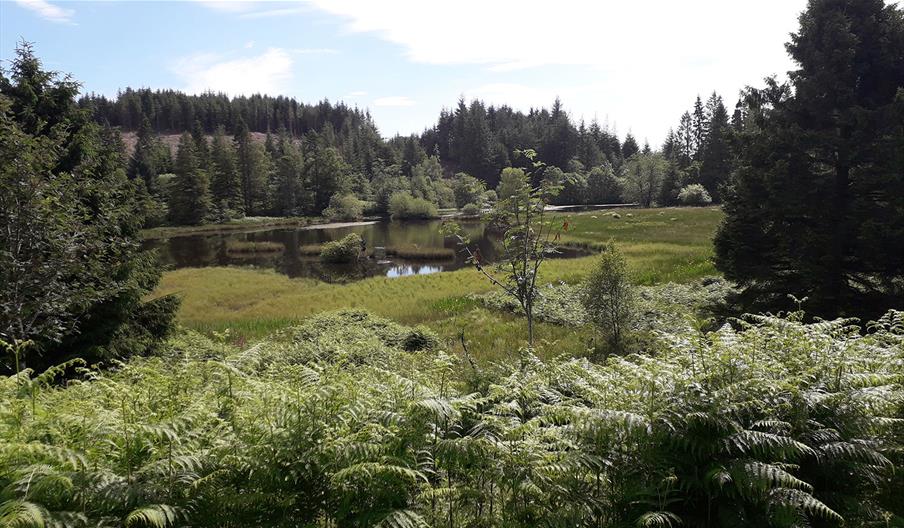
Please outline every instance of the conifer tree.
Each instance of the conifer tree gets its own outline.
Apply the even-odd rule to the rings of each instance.
[[[265,206],[267,195],[266,190],[268,171],[266,153],[262,146],[253,142],[247,125],[240,118],[235,138],[236,148],[237,170],[242,191],[244,209],[245,215],[253,215],[260,214]]]
[[[138,130],[137,137],[137,142],[129,164],[129,177],[141,180],[149,194],[154,195],[158,192],[157,185],[158,166],[157,159],[157,138],[147,117],[144,117]]]
[[[700,175],[699,180],[715,202],[719,202],[721,188],[730,175],[732,170],[730,140],[729,136],[731,132],[727,110],[719,96],[714,93],[707,103],[707,112],[710,116],[704,150],[701,159]]]
[[[226,220],[243,215],[244,210],[244,203],[242,189],[236,167],[236,152],[231,140],[226,137],[224,126],[219,126],[216,131],[213,140],[210,153],[211,193],[214,207],[220,220]]]
[[[199,167],[206,169],[210,163],[210,150],[206,135],[200,121],[196,120],[192,129],[191,134],[194,145],[194,149]]]
[[[723,202],[726,217],[715,238],[716,263],[729,279],[737,281],[744,290],[740,299],[747,309],[787,309],[793,306],[786,295],[808,298],[803,307],[811,314],[827,317],[842,315],[872,317],[892,306],[899,306],[904,294],[904,146],[904,20],[901,9],[878,0],[811,0],[787,49],[799,68],[791,73],[789,86],[770,80],[766,88],[750,92],[747,103],[749,110],[740,139],[739,164]]]
[[[694,161],[700,161],[702,157],[705,147],[705,141],[707,136],[709,123],[702,100],[698,94],[695,101],[692,116],[692,129],[693,151],[691,156]]]
[[[204,222],[210,210],[210,195],[207,172],[199,166],[197,152],[195,148],[195,141],[189,133],[185,132],[179,140],[179,149],[176,155],[176,175],[170,183],[170,218],[173,223],[180,225],[196,225]]]
[[[145,302],[146,295],[155,288],[160,272],[153,255],[141,251],[139,233],[143,221],[134,183],[127,178],[121,143],[116,134],[91,122],[89,114],[76,106],[74,98],[80,88],[76,82],[44,69],[29,43],[19,45],[8,75],[0,70],[0,339],[14,343],[32,342],[26,351],[27,365],[38,371],[76,356],[91,362],[149,352],[167,334],[178,302],[171,296]]]
[[[685,112],[681,117],[679,126],[676,133],[677,147],[678,148],[677,159],[680,168],[683,169],[690,165],[693,160],[695,149],[693,122],[689,112]]]
[[[640,149],[633,135],[629,132],[626,136],[624,143],[623,143],[621,151],[623,159],[627,160],[635,154],[639,153]]]
[[[302,179],[304,167],[303,158],[300,150],[286,134],[280,134],[278,152],[282,153],[275,162],[275,175],[276,181],[273,204],[276,215],[294,216],[303,214],[303,209],[310,206],[303,191]]]
[[[170,216],[173,223],[180,225],[196,225],[204,222],[209,214],[211,205],[207,172],[199,167],[194,138],[187,132],[182,135],[178,148],[175,170],[175,178],[171,181],[170,198]]]

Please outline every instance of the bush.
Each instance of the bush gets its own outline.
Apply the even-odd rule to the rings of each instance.
[[[462,216],[475,217],[479,215],[481,210],[477,204],[473,203],[469,203],[464,206],[461,210]]]
[[[320,260],[327,263],[348,263],[356,261],[358,259],[363,243],[362,237],[356,233],[352,233],[337,241],[332,241],[324,244],[320,253]]]
[[[333,221],[355,221],[363,219],[364,203],[352,194],[341,194],[337,193],[332,196],[330,200],[329,205],[323,212],[323,216]]]
[[[678,199],[681,204],[686,205],[698,206],[710,204],[712,201],[711,197],[705,188],[700,184],[690,184],[681,189],[678,195]]]
[[[427,327],[423,325],[418,325],[409,332],[404,338],[402,342],[402,348],[407,351],[411,352],[418,351],[429,351],[439,348],[439,339],[435,333]]]
[[[629,279],[626,259],[614,244],[609,243],[603,252],[598,263],[591,272],[583,286],[580,297],[588,318],[607,343],[608,352],[622,353],[625,336],[634,314],[635,293]]]
[[[408,219],[429,219],[438,217],[438,212],[434,203],[422,198],[416,198],[406,192],[400,192],[392,195],[390,202],[389,210],[392,218],[401,220]]]

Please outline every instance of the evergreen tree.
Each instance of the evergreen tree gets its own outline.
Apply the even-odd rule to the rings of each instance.
[[[210,166],[211,176],[211,192],[214,210],[217,211],[216,216],[221,220],[228,220],[234,217],[241,217],[244,211],[244,203],[242,189],[236,167],[236,152],[231,140],[226,137],[224,127],[220,125],[216,131],[212,143],[210,156],[211,160]]]
[[[727,110],[722,101],[721,97],[714,93],[707,104],[709,120],[704,150],[701,159],[699,182],[704,186],[714,201],[719,202],[720,198],[721,187],[728,178],[732,170],[730,142],[729,136],[731,132]]]
[[[708,132],[709,122],[700,96],[698,95],[695,101],[692,116],[692,133],[693,149],[691,157],[695,161],[699,161],[702,157],[705,147],[705,142]]]
[[[91,362],[146,352],[156,346],[167,335],[178,302],[170,296],[147,302],[143,300],[155,286],[161,274],[152,255],[139,250],[139,232],[143,222],[134,184],[127,177],[118,135],[91,122],[89,114],[75,106],[78,83],[44,70],[27,42],[18,47],[9,72],[0,72],[0,339],[15,343],[34,342],[25,350],[27,366],[39,370],[77,356]]]
[[[244,121],[240,119],[235,139],[236,149],[237,169],[241,186],[244,205],[244,211],[246,215],[253,215],[260,214],[264,208],[267,196],[266,189],[268,177],[268,170],[266,152],[262,146],[253,142],[248,128]]]
[[[629,132],[626,137],[621,149],[623,159],[627,160],[641,151],[633,135]]]
[[[274,211],[276,215],[294,216],[303,214],[303,210],[311,207],[310,201],[305,193],[302,182],[304,167],[303,157],[299,148],[285,135],[281,133],[278,151],[282,153],[277,160],[275,171],[276,179],[274,193]]]
[[[901,9],[878,0],[811,0],[787,49],[799,68],[791,73],[790,87],[770,81],[765,89],[750,92],[747,103],[750,110],[740,137],[739,165],[724,201],[726,217],[715,238],[716,263],[729,279],[737,281],[744,290],[740,299],[747,309],[787,309],[793,306],[786,295],[809,299],[803,306],[812,314],[827,317],[842,315],[873,317],[904,299],[904,124],[904,22]]]
[[[659,194],[656,200],[659,206],[674,206],[677,202],[677,198],[681,188],[681,172],[675,159],[664,158],[667,165],[665,169],[659,191]]]
[[[679,168],[683,169],[690,165],[693,160],[695,153],[695,143],[694,136],[693,121],[689,112],[685,112],[681,117],[679,126],[676,133],[677,146],[678,150],[677,157]]]
[[[350,185],[348,178],[348,167],[337,150],[314,142],[309,142],[304,154],[304,180],[310,187],[313,195],[307,213],[313,215],[320,215],[329,205],[331,197],[336,193],[345,194],[349,191]]]
[[[211,205],[207,172],[200,168],[196,150],[196,142],[188,132],[182,134],[178,148],[175,171],[175,178],[171,181],[170,198],[170,217],[172,222],[178,225],[196,225],[204,222],[209,214]]]
[[[545,164],[565,169],[576,151],[575,146],[577,140],[577,135],[572,126],[559,98],[556,98],[549,115],[548,123],[544,128],[544,134],[538,152],[539,157]]]
[[[194,143],[194,149],[199,167],[204,168],[208,167],[210,163],[210,149],[205,132],[200,122],[196,120],[191,132],[191,136]]]
[[[149,120],[145,116],[141,122],[137,135],[137,142],[129,164],[129,177],[141,180],[149,194],[153,195],[158,192],[157,185],[158,165],[157,160],[157,137],[152,128]]]

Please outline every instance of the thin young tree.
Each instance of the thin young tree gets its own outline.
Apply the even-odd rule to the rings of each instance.
[[[539,294],[537,282],[541,266],[549,257],[557,252],[556,245],[561,233],[568,229],[568,220],[558,223],[547,215],[546,206],[562,187],[555,182],[544,178],[536,188],[530,184],[533,174],[542,172],[546,165],[536,160],[535,150],[515,151],[516,157],[523,157],[527,165],[527,171],[514,174],[520,176],[520,184],[514,187],[510,196],[498,202],[488,218],[491,223],[504,227],[502,256],[499,263],[488,267],[477,249],[472,250],[456,224],[448,224],[446,232],[457,236],[462,243],[469,260],[481,274],[506,293],[516,299],[526,316],[528,329],[528,346],[533,348],[535,303]]]

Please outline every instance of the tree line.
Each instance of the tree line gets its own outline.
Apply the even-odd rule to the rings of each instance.
[[[647,143],[641,148],[630,132],[622,142],[615,132],[595,121],[574,123],[557,99],[550,109],[533,109],[526,113],[473,100],[469,105],[462,98],[454,111],[442,110],[436,125],[420,134],[383,140],[367,113],[326,102],[311,107],[283,97],[243,97],[231,99],[211,94],[188,96],[177,91],[125,90],[114,102],[98,96],[83,97],[78,103],[101,122],[129,132],[136,122],[137,143],[129,157],[129,176],[145,183],[148,225],[217,222],[244,216],[320,216],[332,201],[360,200],[362,212],[388,213],[392,194],[403,194],[441,208],[472,205],[478,209],[493,204],[493,194],[506,168],[520,168],[516,152],[533,149],[546,169],[536,178],[557,182],[563,191],[552,201],[557,204],[589,204],[635,202],[645,206],[707,203],[719,200],[721,187],[733,166],[732,136],[741,122],[739,111],[730,123],[722,99],[714,93],[704,106],[698,96],[693,115],[685,113],[677,132],[670,131],[662,148],[654,151]],[[161,132],[182,132],[175,156],[161,139]],[[263,142],[257,140],[255,133],[266,134]],[[479,185],[483,190],[466,190]]]

